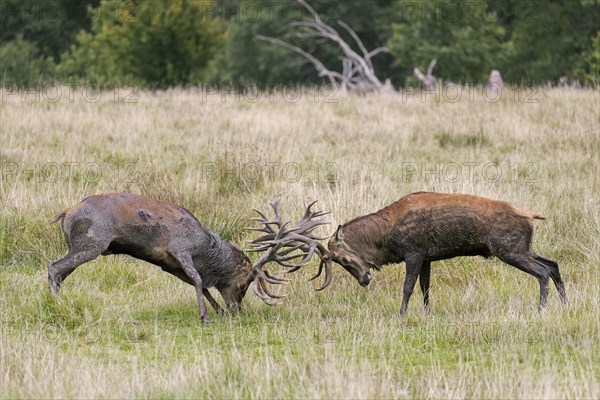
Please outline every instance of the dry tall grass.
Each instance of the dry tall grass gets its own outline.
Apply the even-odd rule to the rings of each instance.
[[[53,103],[27,95],[2,94],[0,129],[0,263],[0,398],[92,397],[329,398],[481,397],[486,398],[600,398],[600,241],[600,98],[598,90],[545,89],[509,94],[497,102],[486,102],[478,91],[455,102],[416,95],[351,97],[334,94],[332,103],[307,90],[296,102],[286,102],[279,91],[256,102],[189,90],[136,93],[137,103],[115,102],[114,93],[104,93],[99,102],[87,102],[80,93]],[[53,213],[93,193],[129,191],[181,203],[210,228],[242,247],[251,234],[243,231],[252,208],[266,209],[268,200],[281,199],[284,215],[297,218],[303,205],[318,198],[320,207],[332,211],[332,228],[355,216],[376,210],[414,190],[472,193],[505,200],[545,215],[547,220],[538,222],[533,244],[538,253],[558,261],[571,301],[561,307],[555,288],[551,286],[548,310],[537,314],[538,283],[534,278],[494,260],[463,258],[433,263],[431,292],[432,316],[423,316],[420,293],[415,293],[405,320],[398,317],[405,266],[389,266],[375,276],[368,290],[360,287],[349,274],[336,266],[333,285],[318,294],[306,280],[316,266],[296,274],[283,307],[269,308],[249,292],[241,316],[219,318],[211,312],[212,326],[200,325],[192,288],[150,265],[124,257],[106,257],[80,267],[65,283],[56,304],[47,294],[46,264],[67,252],[58,228],[47,223]]]

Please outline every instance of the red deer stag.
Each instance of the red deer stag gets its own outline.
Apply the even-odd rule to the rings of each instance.
[[[392,204],[374,213],[356,218],[339,227],[328,245],[332,260],[340,264],[357,279],[362,286],[367,286],[371,279],[370,269],[374,268],[379,270],[384,264],[406,262],[406,271],[400,315],[405,313],[418,276],[424,297],[425,312],[429,312],[430,262],[460,256],[495,256],[504,262],[532,275],[538,279],[540,286],[539,310],[546,307],[549,277],[554,281],[562,301],[566,303],[566,291],[556,262],[537,255],[531,249],[534,219],[545,219],[541,215],[518,208],[506,202],[470,195],[418,192],[406,196]]]
[[[266,289],[265,281],[281,285],[285,280],[271,276],[263,268],[267,262],[274,261],[284,266],[299,267],[309,262],[314,253],[321,255],[311,233],[316,227],[328,223],[322,219],[314,219],[326,213],[311,211],[309,206],[304,217],[296,226],[289,228],[279,222],[277,234],[263,240],[257,239],[262,245],[254,251],[267,251],[265,255],[254,265],[242,251],[208,230],[186,209],[170,202],[150,199],[134,194],[116,193],[112,194],[90,196],[77,205],[63,210],[53,217],[52,222],[62,220],[62,230],[69,249],[65,257],[49,264],[48,269],[49,286],[53,297],[57,295],[61,284],[78,266],[102,255],[117,254],[126,254],[159,266],[163,270],[194,286],[196,290],[201,321],[209,322],[204,301],[205,296],[217,313],[222,314],[223,310],[211,295],[207,288],[214,287],[220,292],[230,312],[237,312],[249,285],[255,283],[254,291],[269,305],[268,299],[281,297],[272,294]],[[262,214],[266,230],[274,224]],[[298,258],[302,258],[296,265],[289,262]],[[276,220],[281,220],[275,204]]]

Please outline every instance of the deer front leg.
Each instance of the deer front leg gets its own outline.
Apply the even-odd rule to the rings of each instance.
[[[212,296],[208,289],[204,288],[202,290],[203,294],[209,302],[218,315],[222,315],[224,314],[224,310],[220,306],[218,303]]]
[[[406,268],[406,277],[404,282],[403,293],[403,298],[402,305],[400,311],[400,315],[403,316],[407,309],[409,300],[411,296],[415,286],[417,278],[419,274],[423,261],[423,257],[419,255],[410,255],[405,258]]]
[[[187,255],[179,255],[171,254],[179,263],[181,268],[192,282],[196,290],[199,308],[200,318],[205,323],[210,323],[210,320],[208,319],[207,312],[205,304],[202,284],[202,280],[198,272],[194,267],[193,262],[191,257]]]

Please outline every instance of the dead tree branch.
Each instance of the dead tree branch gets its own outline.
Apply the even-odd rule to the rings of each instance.
[[[417,78],[424,86],[428,90],[434,90],[436,83],[436,79],[432,72],[437,62],[437,61],[434,57],[430,62],[427,69],[427,75],[423,74],[418,67],[414,67],[414,74]]]
[[[381,52],[388,52],[388,48],[380,47],[369,51],[354,30],[348,25],[338,19],[337,24],[347,32],[354,41],[357,51],[343,39],[336,29],[324,22],[316,11],[304,0],[296,0],[312,15],[312,19],[306,19],[288,24],[296,37],[323,39],[335,43],[342,52],[341,65],[342,72],[333,71],[327,68],[324,63],[311,54],[300,47],[280,39],[257,34],[256,39],[278,45],[291,50],[301,55],[315,67],[320,77],[326,77],[330,83],[339,85],[343,91],[347,89],[360,92],[373,91],[389,91],[393,89],[389,81],[382,83],[375,73],[372,58]]]

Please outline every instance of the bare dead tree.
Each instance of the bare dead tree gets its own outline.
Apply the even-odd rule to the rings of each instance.
[[[418,67],[414,67],[414,74],[427,90],[434,90],[436,86],[436,78],[432,72],[437,62],[437,61],[434,57],[430,62],[428,66],[426,75],[422,73]]]
[[[325,282],[316,290],[322,290],[330,284],[332,278],[330,252],[317,241],[325,239],[315,236],[314,230],[319,226],[329,224],[328,220],[319,217],[329,214],[328,212],[310,210],[316,201],[308,206],[302,219],[295,225],[290,227],[290,222],[283,222],[279,211],[277,202],[270,204],[274,212],[274,218],[269,218],[258,210],[254,210],[260,215],[252,219],[263,226],[251,228],[249,230],[261,232],[265,234],[249,242],[253,247],[247,251],[252,252],[265,252],[261,258],[252,266],[256,272],[253,289],[256,295],[264,300],[275,299],[283,297],[269,292],[264,282],[275,284],[285,284],[288,280],[270,275],[264,268],[265,264],[273,261],[284,267],[289,268],[289,272],[294,272],[310,262],[313,256],[317,255],[321,260],[317,274],[309,280],[316,279],[322,272],[325,266]]]
[[[318,13],[304,0],[297,0],[312,16],[312,18],[290,23],[289,27],[295,36],[305,38],[325,39],[336,44],[343,53],[341,72],[331,70],[322,62],[314,56],[300,47],[287,42],[281,39],[260,35],[255,36],[256,40],[261,40],[287,48],[303,56],[314,66],[318,73],[319,77],[325,77],[330,83],[338,85],[343,90],[351,90],[362,93],[374,91],[381,92],[394,91],[389,79],[383,84],[375,73],[372,58],[380,53],[390,51],[385,47],[379,47],[370,51],[365,46],[361,39],[351,27],[339,19],[336,23],[354,40],[356,49],[344,40],[337,30],[322,20]]]

